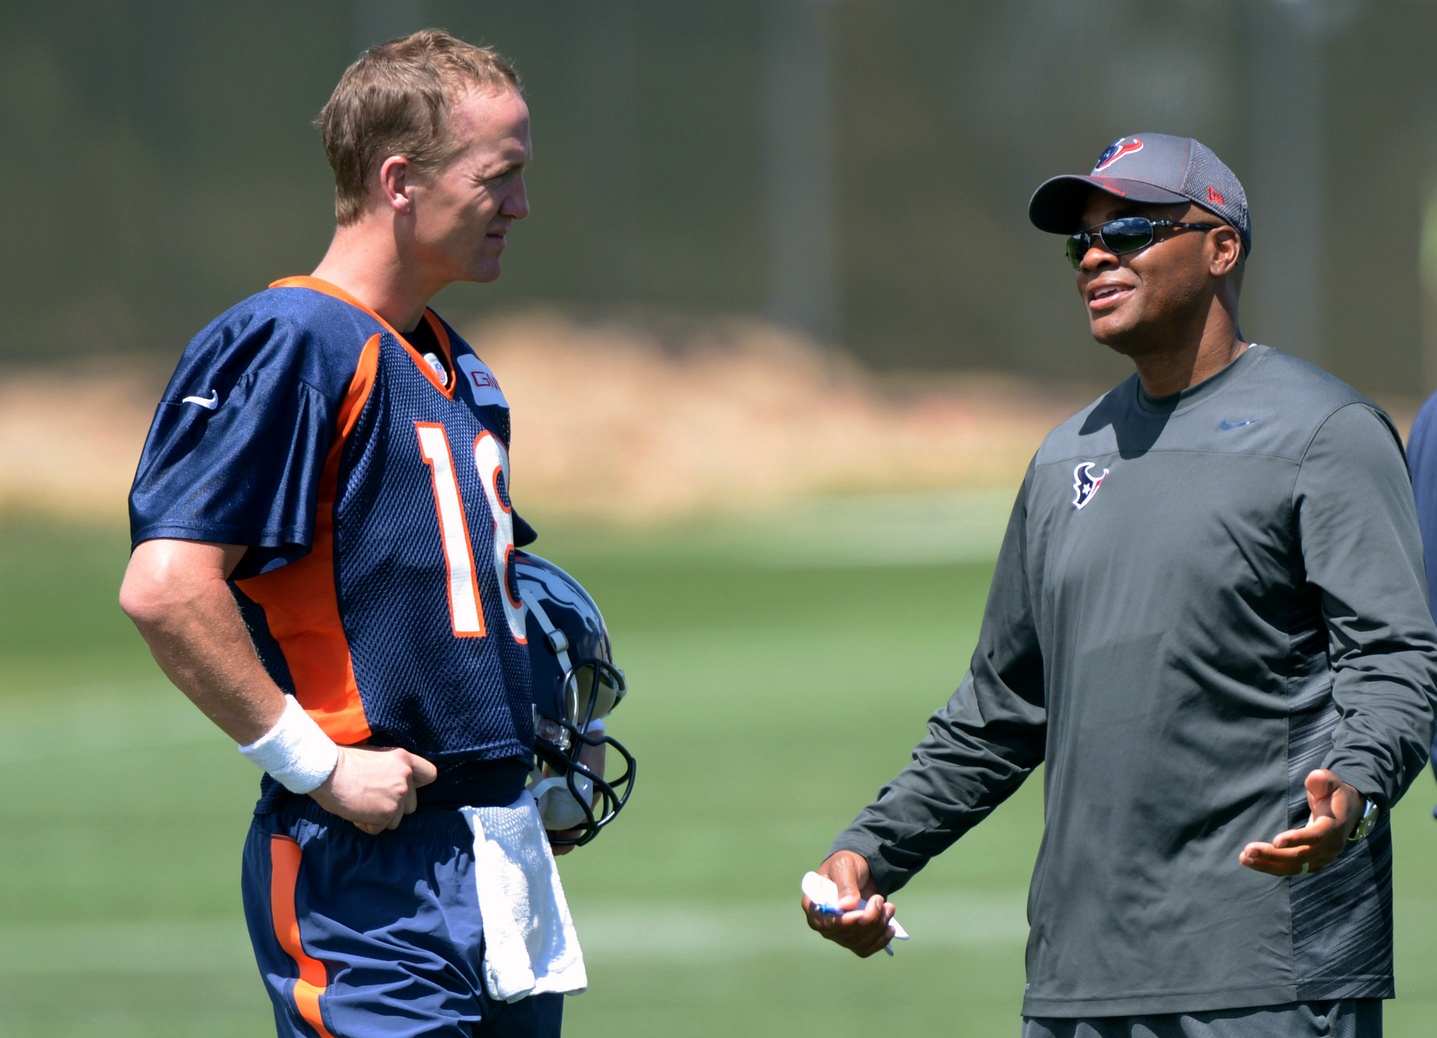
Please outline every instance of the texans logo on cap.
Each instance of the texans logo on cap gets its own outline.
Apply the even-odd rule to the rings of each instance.
[[[1135,138],[1123,138],[1109,146],[1103,153],[1091,173],[1097,173],[1103,170],[1119,159],[1126,155],[1142,150],[1143,146],[1141,139]]]

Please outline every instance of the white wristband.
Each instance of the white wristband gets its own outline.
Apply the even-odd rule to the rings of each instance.
[[[239,752],[292,792],[299,794],[309,793],[323,783],[335,769],[338,757],[338,747],[292,696],[287,695],[284,712],[274,726],[256,741],[239,747]]]

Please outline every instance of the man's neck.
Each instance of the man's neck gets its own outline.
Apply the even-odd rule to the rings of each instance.
[[[1236,301],[1218,295],[1191,312],[1187,320],[1169,322],[1166,328],[1151,326],[1132,330],[1121,342],[1111,341],[1107,345],[1132,360],[1144,391],[1151,397],[1169,396],[1196,385],[1218,373],[1239,357],[1248,346],[1238,325]]]
[[[362,222],[338,228],[326,253],[311,275],[337,286],[377,314],[399,332],[406,333],[417,326],[430,299],[436,290],[420,284],[401,262],[394,247],[392,232],[387,234],[377,224]]]
[[[1169,396],[1196,385],[1218,373],[1242,355],[1249,345],[1234,329],[1232,334],[1213,339],[1203,338],[1194,348],[1159,351],[1147,354],[1132,356],[1142,388],[1151,397]]]

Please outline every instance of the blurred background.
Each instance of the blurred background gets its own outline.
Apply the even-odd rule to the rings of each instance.
[[[332,184],[312,122],[345,66],[367,45],[429,24],[498,48],[521,70],[534,121],[533,215],[512,233],[499,283],[448,289],[435,304],[494,366],[515,409],[515,502],[542,530],[540,550],[582,579],[603,606],[636,692],[615,727],[641,760],[640,790],[623,822],[564,867],[591,953],[594,990],[570,1009],[575,1034],[866,1034],[876,1028],[983,1035],[1015,1033],[1022,979],[1023,893],[1042,815],[1038,783],[915,882],[903,919],[916,939],[891,963],[856,963],[808,938],[796,908],[798,876],[896,768],[964,669],[1010,497],[1043,432],[1132,369],[1089,340],[1059,239],[1028,224],[1026,200],[1046,176],[1087,170],[1110,140],[1143,130],[1198,136],[1245,182],[1255,234],[1241,317],[1246,336],[1318,362],[1388,407],[1404,429],[1437,375],[1437,3],[1420,0],[470,0],[254,0],[241,4],[53,0],[0,5],[0,171],[11,190],[0,257],[0,789],[0,1034],[262,1034],[268,1023],[237,909],[238,850],[255,775],[163,680],[113,602],[127,552],[123,500],[157,395],[186,340],[215,314],[278,277],[311,270],[332,233]],[[1427,1035],[1437,1006],[1437,836],[1429,775],[1398,809],[1398,1000],[1389,1011],[1389,1035]]]
[[[1250,336],[1318,360],[1372,392],[1410,393],[1437,385],[1419,258],[1437,249],[1437,62],[1437,5],[1419,0],[1012,0],[602,0],[318,0],[217,5],[172,1],[54,0],[0,11],[3,172],[14,191],[0,268],[5,320],[0,355],[15,362],[58,362],[119,352],[170,355],[218,310],[279,275],[310,269],[331,231],[330,179],[311,123],[345,65],[368,43],[429,23],[496,46],[520,68],[534,115],[533,218],[514,235],[504,279],[490,291],[459,290],[441,303],[454,316],[558,302],[580,313],[645,308],[686,315],[755,314],[798,327],[879,369],[996,370],[1040,378],[1107,379],[1122,368],[1086,344],[1058,241],[1027,224],[1026,199],[1045,176],[1087,169],[1112,138],[1146,129],[1200,137],[1241,174],[1254,210],[1254,252],[1243,309]]]

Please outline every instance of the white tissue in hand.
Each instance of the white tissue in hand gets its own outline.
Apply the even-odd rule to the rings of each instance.
[[[530,789],[537,803],[541,819],[546,830],[561,831],[576,828],[586,821],[585,806],[576,798],[567,776],[551,776],[537,781]],[[587,802],[592,802],[592,781],[582,776],[574,775],[574,785]]]
[[[810,870],[804,876],[801,883],[801,891],[818,907],[838,908],[838,893],[836,885],[832,880]]]
[[[839,897],[837,886],[832,880],[815,872],[811,871],[805,874],[801,882],[801,890],[813,903],[821,908],[839,909],[838,903]],[[895,917],[889,921],[894,930],[894,939],[907,940],[909,936]],[[861,910],[868,903],[864,900],[852,911]]]

